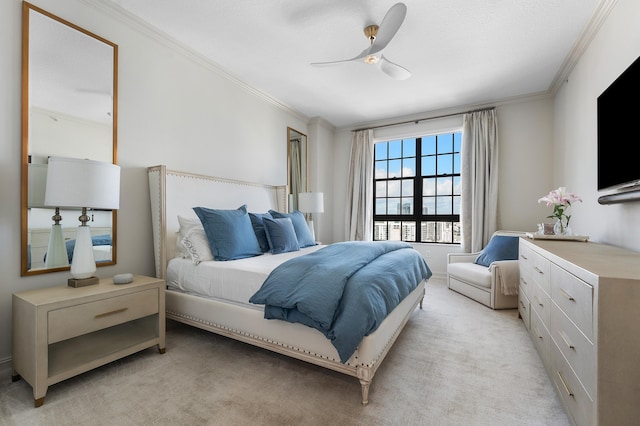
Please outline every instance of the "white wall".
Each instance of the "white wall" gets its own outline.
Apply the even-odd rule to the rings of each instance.
[[[147,174],[146,167],[163,164],[172,169],[279,185],[286,184],[286,151],[287,125],[308,134],[307,118],[288,110],[273,100],[229,79],[215,67],[155,36],[135,24],[116,19],[112,13],[98,9],[90,2],[79,0],[33,0],[34,4],[119,45],[118,162],[122,168],[121,185],[121,208],[118,212],[118,265],[98,268],[97,275],[105,278],[123,272],[154,275],[154,268]],[[11,356],[11,295],[15,292],[65,283],[70,273],[63,272],[20,278],[20,226],[21,90],[21,0],[5,0],[0,3],[0,126],[0,244],[0,362]]]
[[[610,192],[605,191],[597,192],[597,98],[640,54],[640,26],[638,22],[640,15],[640,3],[636,0],[618,0],[615,6],[566,82],[556,96],[554,107],[554,187],[564,186],[583,197],[583,202],[574,204],[571,222],[574,229],[590,236],[592,240],[640,251],[640,202],[606,205],[598,205],[597,198]],[[622,147],[621,155],[635,155],[638,139],[635,123],[619,123],[629,128],[629,138]],[[628,107],[637,109],[637,102]]]

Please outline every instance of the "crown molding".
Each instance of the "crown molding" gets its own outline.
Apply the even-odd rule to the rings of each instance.
[[[305,122],[308,122],[309,117],[297,111],[278,99],[252,86],[223,68],[223,67],[201,54],[185,44],[175,39],[168,34],[156,28],[120,6],[111,1],[97,0],[79,0],[82,2],[110,16],[118,21],[147,36],[166,47],[179,54],[211,71],[249,93],[266,102],[288,113]]]
[[[568,76],[573,70],[575,66],[579,61],[595,36],[616,4],[618,0],[601,0],[594,13],[591,18],[585,26],[580,36],[567,56],[551,84],[549,90],[554,96],[558,91],[564,82],[568,81]]]

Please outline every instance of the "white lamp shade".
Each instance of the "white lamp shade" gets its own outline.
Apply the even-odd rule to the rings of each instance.
[[[120,167],[110,163],[74,158],[51,157],[48,162],[45,197],[44,204],[47,206],[65,208],[80,208],[84,207],[95,209],[114,210],[119,208],[120,172]]]
[[[306,192],[298,194],[298,210],[304,213],[324,213],[324,208],[323,193],[319,192]]]
[[[42,164],[28,163],[28,208],[41,208],[45,207],[44,200],[45,202],[45,192],[48,167],[46,164]]]

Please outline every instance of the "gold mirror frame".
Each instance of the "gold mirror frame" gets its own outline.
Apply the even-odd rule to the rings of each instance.
[[[290,127],[287,127],[287,160],[288,210],[292,211],[297,209],[297,194],[301,192],[308,192],[308,141],[306,135]]]
[[[44,213],[54,214],[54,208],[44,206],[42,200],[35,203],[34,199],[43,200],[45,186],[42,173],[46,176],[46,167],[35,167],[46,165],[46,156],[60,156],[86,158],[117,164],[117,94],[118,46],[109,41],[27,2],[23,2],[22,15],[22,127],[21,187],[21,276],[34,275],[69,270],[70,266],[52,267],[31,267],[35,264],[31,241],[35,228],[30,228],[30,210],[37,211],[41,218]],[[61,109],[42,107],[35,108],[39,117],[49,117],[54,123],[62,116],[65,123],[74,121],[90,123],[92,119],[76,117],[64,108],[75,108],[87,113],[86,105],[97,106],[103,115],[101,123],[96,125],[98,137],[77,140],[75,145],[46,147],[46,155],[39,155],[39,164],[32,164],[31,151],[34,147],[34,110],[32,103],[34,96],[40,94],[46,86],[31,78],[30,67],[34,65],[34,57],[43,46],[35,43],[46,40],[55,42],[43,50],[52,56],[57,48],[65,47],[72,48],[63,41],[71,39],[75,40],[92,51],[104,51],[99,58],[107,64],[113,64],[113,69],[101,66],[102,61],[96,61],[85,51],[73,50],[73,54],[61,61],[61,56],[53,56],[59,63],[67,65],[66,75],[80,82],[85,82],[84,77],[101,75],[104,84],[96,87],[89,85],[78,88],[68,96],[60,96],[60,91],[50,98],[60,100],[60,104],[70,99],[96,99],[84,105],[70,103]],[[117,211],[103,212],[95,211],[99,219],[103,216],[105,225],[111,215],[110,224],[101,229],[109,229],[111,236],[111,259],[98,262],[97,266],[115,265],[117,258]],[[80,212],[66,211],[61,224],[75,235]],[[37,38],[38,30],[44,27],[49,28],[62,37],[49,40],[45,37]],[[93,72],[70,76],[79,70],[78,61],[93,68]],[[67,140],[74,140],[76,127],[70,125],[71,131],[57,133]],[[47,67],[47,76],[55,75],[54,68]],[[49,86],[57,90],[62,89],[63,84]],[[92,133],[82,132],[85,138]],[[42,239],[46,238],[46,228],[42,227],[45,235]],[[45,134],[41,129],[35,133]],[[92,126],[84,124],[88,129]],[[72,63],[74,68],[68,67]]]

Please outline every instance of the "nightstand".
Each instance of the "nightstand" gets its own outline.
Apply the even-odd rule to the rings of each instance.
[[[120,285],[113,284],[112,278],[104,278],[96,285],[78,288],[65,285],[21,292],[13,294],[13,381],[21,377],[33,387],[34,404],[37,408],[43,404],[48,386],[150,347],[157,345],[160,353],[165,353],[165,281],[157,278],[135,275],[132,283]]]

